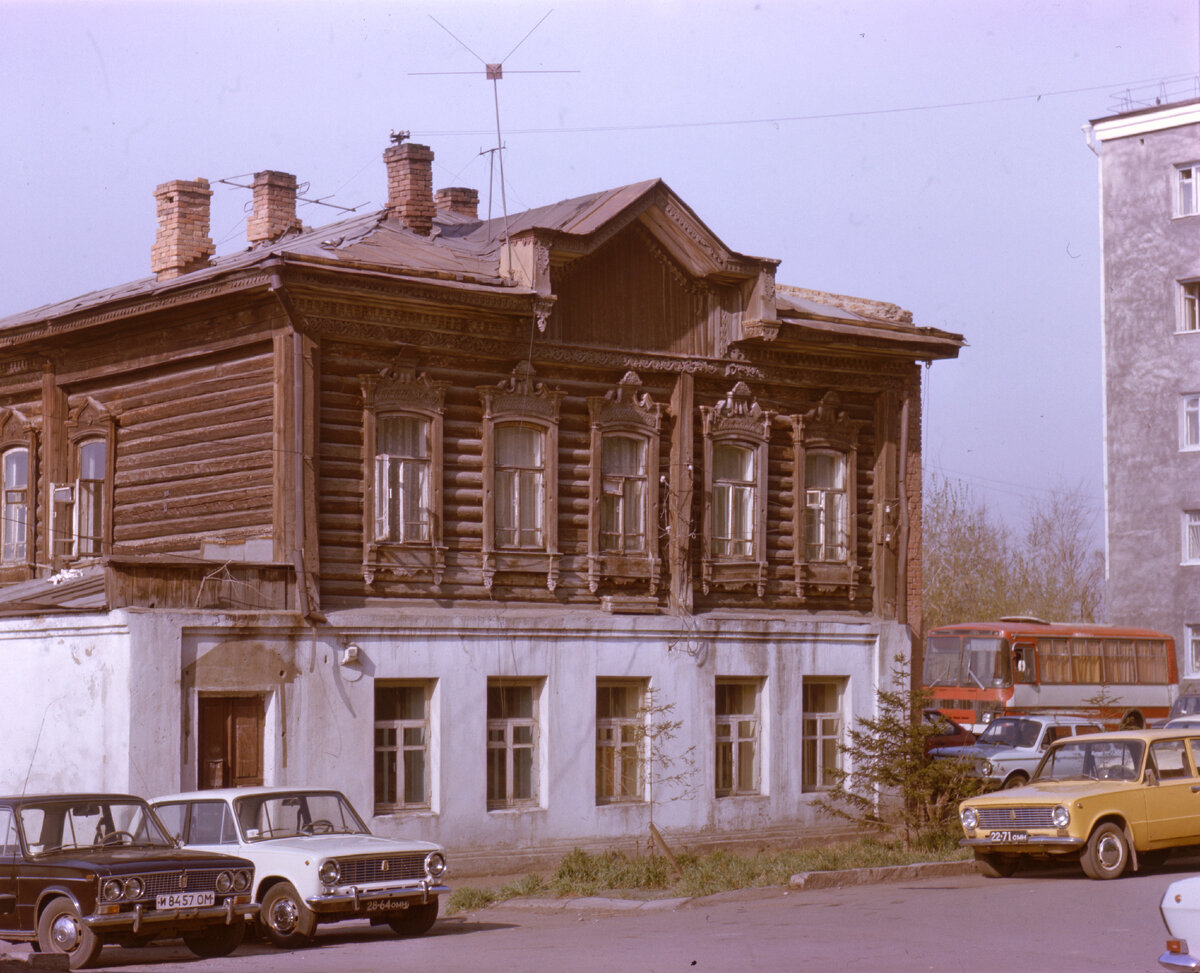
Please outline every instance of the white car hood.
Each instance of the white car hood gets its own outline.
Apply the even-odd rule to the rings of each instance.
[[[247,841],[241,846],[249,853],[281,853],[312,856],[316,858],[325,858],[358,855],[405,854],[427,853],[442,850],[438,844],[421,841],[401,841],[374,835],[329,834],[282,837]]]

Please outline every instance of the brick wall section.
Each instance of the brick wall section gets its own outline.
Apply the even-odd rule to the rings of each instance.
[[[400,219],[405,226],[421,235],[429,235],[436,212],[433,194],[432,179],[432,162],[435,155],[429,147],[413,143],[389,146],[384,153],[387,174],[389,215]]]
[[[435,197],[436,209],[441,210],[448,210],[455,213],[477,219],[478,211],[479,193],[476,189],[461,187],[449,187],[437,190]]]
[[[292,229],[301,227],[296,215],[297,185],[296,176],[289,173],[269,170],[256,173],[253,182],[253,207],[251,215],[247,222],[247,238],[250,243],[273,240]]]
[[[160,280],[173,278],[208,265],[209,259],[216,250],[210,235],[210,199],[212,194],[207,179],[199,178],[195,180],[176,180],[161,184],[155,189],[156,209],[158,228],[151,254],[152,270]]]

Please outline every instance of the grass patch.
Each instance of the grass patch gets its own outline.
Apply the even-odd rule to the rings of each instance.
[[[630,857],[615,851],[591,854],[576,848],[562,859],[551,877],[532,874],[497,888],[463,888],[453,891],[447,904],[446,914],[471,911],[518,896],[570,897],[602,895],[610,897],[696,896],[747,888],[786,884],[795,873],[908,864],[930,861],[958,860],[969,856],[951,840],[929,842],[927,847],[905,851],[902,845],[866,838],[849,843],[800,848],[765,854],[741,855],[720,851],[705,855],[678,854],[677,858],[683,874],[677,877],[666,858],[659,857]]]

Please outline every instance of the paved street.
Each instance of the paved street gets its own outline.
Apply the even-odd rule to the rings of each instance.
[[[507,905],[439,921],[430,934],[419,940],[399,940],[384,928],[357,923],[323,928],[315,948],[286,954],[254,942],[224,960],[199,961],[178,944],[136,951],[107,948],[101,956],[106,968],[144,973],[239,971],[250,973],[376,973],[420,969],[596,973],[619,970],[653,973],[720,973],[751,970],[825,971],[850,969],[910,973],[971,970],[980,973],[1132,973],[1161,970],[1156,961],[1166,938],[1157,906],[1169,881],[1195,872],[1196,859],[1174,869],[1107,882],[1087,881],[1076,868],[1062,868],[993,881],[975,875],[816,891],[757,890],[694,900],[673,908],[621,912]]]

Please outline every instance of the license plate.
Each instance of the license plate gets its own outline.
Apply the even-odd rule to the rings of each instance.
[[[210,891],[206,892],[189,892],[160,894],[156,898],[156,909],[181,909],[211,906],[215,903],[215,892]]]
[[[364,903],[366,912],[392,912],[405,909],[409,907],[409,900],[402,898],[389,898],[372,900]]]
[[[992,843],[1001,844],[1019,844],[1028,842],[1028,833],[1025,831],[1001,830],[995,830],[990,833],[989,839]]]

